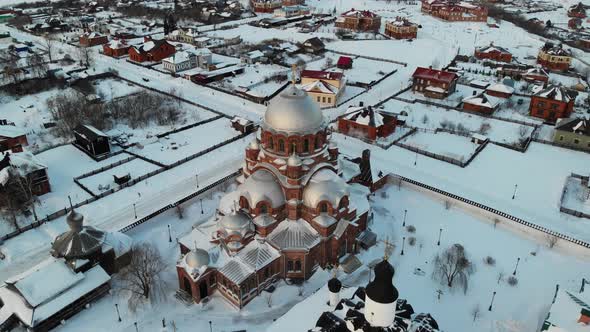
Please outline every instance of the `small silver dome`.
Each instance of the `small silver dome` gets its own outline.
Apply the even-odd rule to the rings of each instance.
[[[192,250],[188,253],[185,255],[184,260],[187,266],[188,266],[194,269],[198,269],[202,267],[203,266],[208,266],[210,261],[209,255],[207,251],[203,250],[204,249],[197,248],[196,250]]]
[[[263,169],[260,169],[250,175],[238,189],[241,196],[244,196],[248,201],[251,208],[255,207],[259,202],[264,201],[269,202],[272,208],[276,208],[285,204],[285,196],[281,186],[279,184],[273,174],[268,171]]]
[[[319,107],[311,98],[308,94],[292,85],[290,86],[270,101],[265,115],[263,124],[264,128],[273,131],[292,133],[315,133],[324,128],[325,124],[323,115]]]
[[[237,235],[241,237],[245,237],[248,234],[254,231],[254,227],[249,216],[241,212],[233,212],[222,217],[218,222],[219,228],[225,235],[223,236]]]
[[[74,231],[78,232],[82,230],[84,218],[83,214],[79,213],[72,209],[72,210],[68,216],[66,221],[71,230]]]
[[[306,207],[316,208],[321,201],[327,201],[331,203],[333,207],[337,207],[343,197],[349,196],[349,191],[348,186],[344,180],[331,170],[327,169],[322,169],[313,175],[303,192],[303,202]]]

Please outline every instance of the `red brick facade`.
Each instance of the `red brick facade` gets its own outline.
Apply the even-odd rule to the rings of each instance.
[[[338,131],[346,135],[364,138],[372,141],[389,136],[395,131],[397,124],[397,119],[392,116],[382,115],[384,119],[382,124],[378,126],[371,125],[368,123],[366,124],[361,121],[355,121],[354,116],[346,115],[345,116],[338,118]],[[357,112],[363,112],[362,110]],[[381,116],[379,113],[377,116]]]
[[[106,36],[95,33],[85,33],[79,37],[79,42],[81,46],[85,46],[89,47],[108,43],[108,37]]]
[[[572,114],[575,99],[568,96],[562,96],[568,92],[562,87],[549,87],[544,89],[531,97],[529,112],[530,115],[536,117],[541,118],[550,123],[555,123],[558,118],[567,118]],[[550,89],[559,89],[560,99],[557,99],[555,94],[546,91]]]
[[[129,52],[130,46],[126,44],[128,43],[124,40],[125,39],[116,41],[114,40],[107,44],[103,45],[103,53],[108,56],[115,57],[121,57],[127,55]]]
[[[384,33],[385,35],[395,39],[413,39],[417,37],[417,33],[418,27],[416,24],[412,23],[405,18],[397,17],[394,21],[390,21],[386,22],[385,30]]]
[[[421,5],[421,11],[423,12],[447,21],[464,21],[487,22],[488,12],[487,7],[465,2],[454,2],[442,0],[422,0]]]
[[[474,56],[478,59],[483,60],[485,59],[508,63],[512,61],[512,54],[509,52],[496,47],[490,46],[491,47],[486,47],[475,50]]]
[[[335,27],[339,28],[352,30],[360,32],[367,31],[379,31],[381,24],[381,17],[378,15],[372,12],[364,10],[359,10],[351,9],[351,10],[341,14],[337,19],[335,23]]]
[[[131,47],[128,52],[131,60],[137,62],[158,62],[170,56],[176,52],[176,48],[165,40],[147,40],[143,45],[135,47]],[[152,48],[150,43],[154,43]]]
[[[5,137],[0,136],[0,152],[6,151],[9,150],[13,152],[21,152],[23,151],[23,147],[28,145],[28,142],[25,134],[21,136],[11,138]]]
[[[433,69],[418,67],[412,77],[413,82],[412,91],[421,93],[428,97],[433,98],[442,99],[455,92],[458,76],[454,73]]]

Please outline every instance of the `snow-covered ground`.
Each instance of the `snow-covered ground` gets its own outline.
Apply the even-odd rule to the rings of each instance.
[[[114,176],[121,177],[128,175],[133,179],[161,168],[158,166],[150,163],[138,158],[137,158],[100,173],[80,179],[79,182],[97,195],[110,189],[117,188],[119,185],[114,182]]]
[[[435,132],[430,132],[416,131],[416,132],[400,141],[400,143],[422,150],[463,162],[469,159],[473,154],[479,145],[475,143],[472,143],[470,138],[443,132],[433,133]]]
[[[590,187],[582,185],[581,179],[572,177],[568,177],[565,183],[565,188],[564,196],[562,202],[562,207],[590,215]]]

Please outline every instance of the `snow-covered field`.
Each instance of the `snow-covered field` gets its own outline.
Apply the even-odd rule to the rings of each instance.
[[[479,145],[471,142],[470,138],[443,132],[433,133],[435,132],[430,132],[416,131],[416,132],[400,141],[400,143],[422,150],[439,155],[460,161],[462,162],[468,160],[478,147]]]
[[[121,177],[125,176],[129,173],[131,180],[160,168],[160,167],[147,162],[141,159],[137,158],[122,164],[121,165],[94,175],[80,179],[79,182],[90,190],[95,194],[99,194],[110,189],[117,188],[119,185],[114,182],[114,176]]]
[[[147,158],[168,165],[206,149],[218,143],[239,135],[239,132],[232,128],[229,120],[225,118],[221,118],[210,122],[157,139],[152,142],[134,146],[130,151]]]
[[[565,183],[565,188],[564,196],[562,202],[562,207],[590,215],[590,187],[582,185],[581,179],[572,177],[568,177]]]

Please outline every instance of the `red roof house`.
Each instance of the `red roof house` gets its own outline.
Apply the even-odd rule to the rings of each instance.
[[[529,115],[536,117],[541,118],[550,123],[555,123],[557,119],[569,117],[573,111],[573,108],[577,93],[561,86],[549,84],[545,86],[539,86],[533,89],[533,95],[531,99],[529,110]]]
[[[512,59],[512,54],[506,49],[498,46],[494,46],[492,42],[491,45],[476,49],[474,56],[479,59],[488,59],[501,62],[505,62],[509,63]]]
[[[97,45],[106,44],[108,41],[108,37],[95,32],[85,32],[85,33],[79,36],[79,42],[81,46],[85,46],[89,47]]]
[[[131,45],[128,45],[125,39],[123,39],[115,38],[108,43],[103,45],[103,53],[108,56],[115,57],[120,57],[128,54],[130,46]]]
[[[428,97],[433,98],[442,99],[453,93],[455,90],[458,77],[456,73],[433,69],[431,68],[417,67],[412,76],[413,81],[412,90],[423,94]]]
[[[337,62],[337,67],[341,69],[348,69],[352,68],[353,59],[347,56],[340,56],[340,57]]]
[[[162,60],[170,56],[176,52],[176,48],[165,40],[153,40],[150,38],[146,38],[144,43],[140,45],[131,47],[129,49],[129,55],[131,60],[137,62],[157,62]]]

